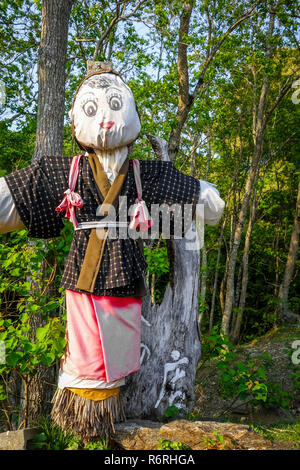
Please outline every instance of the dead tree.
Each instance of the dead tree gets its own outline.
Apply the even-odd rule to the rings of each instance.
[[[159,419],[164,415],[166,409],[173,405],[184,412],[190,410],[194,400],[194,387],[197,364],[200,358],[201,350],[197,324],[198,310],[198,281],[200,262],[200,253],[197,232],[193,223],[191,229],[182,240],[168,240],[169,246],[171,281],[165,292],[161,305],[152,305],[150,292],[143,298],[142,311],[141,368],[138,372],[128,377],[123,394],[126,416],[143,418],[148,417]],[[169,160],[167,141],[149,136],[151,143],[158,158],[164,160]]]

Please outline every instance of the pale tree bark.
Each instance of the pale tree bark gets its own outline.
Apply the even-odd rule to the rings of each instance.
[[[226,213],[224,219],[219,237],[217,258],[214,278],[213,291],[211,303],[211,307],[209,317],[209,332],[211,332],[213,327],[214,319],[215,305],[217,289],[219,270],[220,261],[221,257],[221,251],[224,234],[227,219],[227,215]]]
[[[237,264],[239,264],[237,277],[236,282],[234,299],[233,304],[233,311],[231,323],[231,328],[230,337],[232,337],[232,333],[235,327],[236,322],[237,318],[237,309],[239,301],[240,295],[240,290],[242,278],[242,262],[241,262]]]
[[[67,48],[69,21],[71,10],[75,0],[43,0],[42,7],[42,18],[41,39],[39,51],[38,68],[38,110],[36,140],[33,162],[45,155],[62,155],[64,123],[65,91],[65,71]],[[50,384],[55,382],[55,367],[48,371],[41,365],[37,374],[32,378],[28,392],[29,399],[29,407],[28,414],[29,422],[34,422],[43,413],[50,411],[50,402],[54,389]],[[40,316],[32,316],[32,327],[33,333],[41,324]],[[46,268],[46,261],[42,268],[42,274],[45,279]],[[32,286],[34,290],[40,286]]]
[[[235,270],[239,246],[241,241],[241,237],[246,217],[251,193],[258,164],[262,154],[263,140],[264,135],[260,132],[257,135],[255,147],[251,166],[246,183],[244,196],[242,202],[237,225],[236,225],[232,247],[229,257],[227,278],[226,287],[226,293],[224,309],[222,321],[222,329],[226,335],[229,331],[234,297],[234,284]],[[266,84],[263,86],[261,98],[262,105],[264,108],[266,96]]]
[[[298,185],[298,190],[296,206],[296,210],[294,222],[289,248],[287,260],[284,273],[282,282],[279,289],[278,299],[279,301],[277,311],[277,316],[280,321],[289,321],[300,322],[300,316],[291,312],[288,306],[289,291],[294,271],[295,264],[297,257],[299,249],[300,221],[300,182]]]
[[[200,289],[201,309],[198,320],[199,331],[201,331],[201,328],[204,315],[207,313],[206,299],[207,283],[208,272],[207,268],[208,266],[207,251],[205,241],[201,251],[202,254],[201,259],[201,265],[200,269],[201,273],[200,280]],[[208,126],[207,135],[207,146],[208,146],[206,163],[205,178],[207,181],[209,173],[210,161],[212,156],[211,135],[210,129]]]
[[[203,318],[206,312],[206,305],[205,301],[206,301],[207,279],[207,251],[205,245],[202,246],[201,252],[202,256],[201,257],[201,267],[200,272],[201,270],[200,283],[200,297],[201,303],[200,307],[201,309],[199,314],[198,323],[200,331],[201,331],[202,324]]]
[[[245,306],[246,297],[248,282],[248,272],[249,256],[250,244],[251,236],[255,220],[256,210],[257,206],[256,195],[256,190],[254,189],[251,203],[250,214],[245,241],[243,253],[242,264],[242,273],[241,290],[238,307],[238,311],[236,317],[231,339],[235,345],[238,341],[242,322],[243,314]]]
[[[237,306],[237,312],[235,316],[235,320],[232,325],[231,332],[231,339],[234,344],[237,344],[239,340],[244,311],[246,302],[246,297],[248,285],[249,269],[249,259],[250,245],[252,233],[256,218],[256,214],[258,205],[261,198],[261,191],[257,197],[257,184],[259,177],[259,168],[258,168],[256,176],[254,183],[254,187],[250,207],[250,211],[248,225],[246,233],[241,266],[242,277],[241,282],[241,291],[239,297],[239,301]],[[261,178],[262,182],[264,178],[264,173]]]
[[[196,162],[199,164],[197,161],[198,154],[197,153],[198,148],[201,146],[202,142],[202,136],[200,135],[195,135],[189,130],[188,129],[188,133],[192,146],[189,158],[190,158],[190,175],[195,177],[196,173]],[[202,172],[201,171],[201,166],[197,172],[198,173]]]
[[[276,255],[275,265],[276,269],[275,276],[275,280],[274,295],[276,299],[278,297],[279,285],[279,269],[280,263],[279,252],[279,243],[281,231],[281,222],[282,224],[281,218],[277,223],[276,237],[275,241],[274,248]]]
[[[225,305],[226,285],[228,273],[229,260],[229,256],[233,245],[233,239],[236,226],[238,209],[237,197],[238,187],[238,182],[243,151],[242,139],[239,133],[239,159],[237,164],[235,168],[234,174],[232,179],[232,183],[227,195],[226,202],[226,208],[224,223],[222,227],[222,233],[224,233],[226,225],[227,219],[230,218],[230,235],[229,248],[225,244],[226,252],[226,258],[225,269],[223,277],[220,286],[219,298],[222,314],[224,314]],[[219,241],[218,256],[221,256],[220,249],[221,251],[220,243],[222,242],[223,234]],[[213,321],[214,312],[213,309],[211,314],[212,320],[210,321],[211,325]],[[232,204],[232,208],[231,213],[229,209]],[[218,274],[216,271],[215,275],[217,278]]]

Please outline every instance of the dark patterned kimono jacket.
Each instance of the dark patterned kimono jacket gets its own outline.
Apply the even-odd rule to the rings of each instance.
[[[68,179],[72,157],[45,156],[38,161],[25,168],[4,177],[10,190],[20,217],[28,230],[29,236],[46,239],[59,236],[63,225],[63,214],[55,209],[60,203],[68,186]],[[131,238],[123,239],[117,237],[114,239],[108,238],[104,250],[101,265],[95,282],[93,294],[98,295],[125,297],[139,295],[138,286],[145,273],[146,263],[138,241]],[[176,203],[182,205],[188,204],[194,214],[200,191],[200,181],[178,171],[171,162],[153,161],[140,161],[140,169],[144,200],[151,214],[151,204],[171,206]],[[94,180],[93,174],[87,157],[82,157],[80,161],[78,180],[75,190],[83,200],[83,206],[80,210],[76,210],[76,217],[79,223],[97,220],[96,213],[103,200],[102,196]],[[61,285],[67,289],[82,292],[76,288],[90,234],[91,229],[82,229],[74,232],[74,236],[66,262]],[[127,196],[127,208],[134,204],[137,194],[132,161],[129,161],[129,168],[119,196]],[[187,214],[183,210],[184,218]]]

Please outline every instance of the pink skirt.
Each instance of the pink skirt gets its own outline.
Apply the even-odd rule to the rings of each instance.
[[[60,367],[63,372],[71,376],[83,379],[103,381],[110,383],[125,377],[130,374],[137,371],[140,367],[141,297],[125,297],[97,296],[66,290],[67,319],[66,337],[67,341],[66,351],[61,360]]]

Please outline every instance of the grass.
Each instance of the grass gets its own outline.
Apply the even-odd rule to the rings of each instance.
[[[34,437],[33,442],[33,449],[54,450],[63,450],[67,449],[74,450],[105,450],[109,449],[108,442],[104,441],[92,441],[85,443],[79,438],[73,434],[69,432],[64,431],[58,426],[50,421],[49,417],[42,417],[39,424],[39,428],[40,432]]]
[[[296,326],[292,325],[283,325],[279,327],[276,326],[267,332],[267,333],[262,336],[258,337],[247,343],[240,345],[241,348],[252,346],[259,344],[268,343],[274,343],[287,341],[291,342],[297,339],[300,339],[300,328]]]
[[[300,449],[300,422],[277,422],[271,424],[263,425],[259,423],[249,423],[253,430],[262,435],[266,438],[274,442],[287,442],[293,444],[294,448]]]
[[[39,428],[40,432],[35,436],[33,440],[33,444],[35,449],[53,450],[63,450],[67,448],[73,440],[74,436],[70,433],[64,431],[58,426],[52,423],[48,417],[42,417],[39,424]]]

